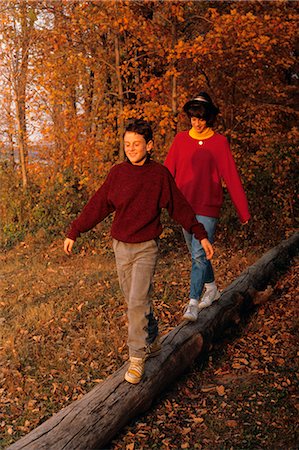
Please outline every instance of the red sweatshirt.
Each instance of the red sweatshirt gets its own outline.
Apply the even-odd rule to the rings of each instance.
[[[185,197],[192,207],[196,214],[212,217],[219,217],[220,211],[223,201],[223,193],[221,180],[224,180],[241,222],[246,222],[250,217],[246,196],[233,158],[230,149],[227,139],[222,135],[216,133],[211,137],[201,141],[191,138],[188,131],[184,131],[177,134],[172,144],[164,164],[170,171],[174,177],[177,185]]]
[[[191,207],[177,187],[170,173],[166,167],[149,159],[143,166],[133,165],[127,161],[113,167],[102,185],[89,201],[77,219],[73,222],[67,235],[71,239],[76,240],[80,233],[88,231],[115,210],[115,214],[111,229],[112,237],[123,242],[132,243],[142,242],[157,238],[162,233],[162,226],[160,220],[161,208],[166,208],[170,216],[188,231],[195,234],[196,238],[200,240],[207,238],[207,234],[202,224],[198,222]]]

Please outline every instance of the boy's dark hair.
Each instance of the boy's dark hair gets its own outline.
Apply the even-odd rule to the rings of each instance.
[[[125,129],[125,133],[128,132],[134,132],[143,136],[146,142],[147,143],[153,139],[153,134],[151,126],[148,122],[142,119],[130,119],[130,120],[127,124]]]
[[[187,114],[188,118],[195,117],[200,119],[204,119],[209,127],[213,125],[219,112],[219,108],[214,105],[212,100],[210,96],[205,92],[200,92],[197,96],[186,103],[183,108],[184,112]]]

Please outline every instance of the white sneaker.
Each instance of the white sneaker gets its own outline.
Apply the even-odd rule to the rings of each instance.
[[[198,309],[199,311],[210,306],[213,302],[219,299],[221,294],[220,293],[217,288],[215,289],[214,289],[206,291],[201,300],[198,306]]]
[[[185,310],[183,317],[185,319],[191,321],[196,321],[197,319],[199,310],[198,309],[198,304],[191,304],[189,303]]]

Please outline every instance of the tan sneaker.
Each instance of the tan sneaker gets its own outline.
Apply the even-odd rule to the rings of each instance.
[[[125,375],[125,380],[130,383],[133,384],[138,384],[140,381],[144,373],[144,368],[145,358],[131,357],[129,359],[129,367]]]

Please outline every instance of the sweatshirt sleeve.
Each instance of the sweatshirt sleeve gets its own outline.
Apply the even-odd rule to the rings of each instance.
[[[207,234],[205,228],[201,223],[197,221],[196,216],[192,208],[178,188],[172,176],[167,169],[165,180],[161,201],[161,207],[166,208],[171,218],[172,218],[178,223],[187,231],[191,234],[194,234],[196,238],[200,241],[205,238],[207,238]]]
[[[174,139],[167,155],[165,160],[164,164],[168,169],[174,178],[175,178],[176,172],[176,154],[177,140],[175,137]]]
[[[77,237],[79,237],[81,233],[91,230],[95,226],[107,217],[111,213],[114,211],[114,206],[109,202],[108,197],[109,188],[111,176],[109,173],[107,177],[103,184],[90,199],[78,217],[78,218],[73,221],[67,233],[67,237],[75,241]]]
[[[225,183],[240,220],[243,223],[249,220],[250,216],[246,195],[241,182],[237,169],[236,165],[231,152],[229,144],[225,137],[224,145],[222,149],[221,157],[218,160],[219,172]]]

